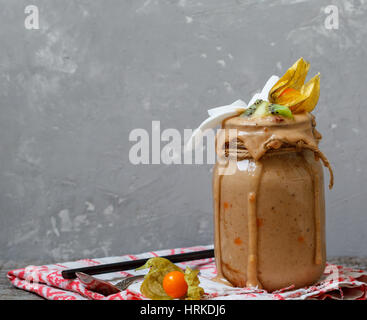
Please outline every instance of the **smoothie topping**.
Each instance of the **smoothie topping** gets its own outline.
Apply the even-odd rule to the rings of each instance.
[[[311,65],[302,58],[300,58],[272,87],[269,92],[268,97],[269,101],[258,99],[244,111],[241,115],[243,117],[259,118],[273,115],[293,118],[293,114],[307,112],[311,112],[315,107],[319,99],[320,87],[320,76],[318,74],[305,84],[304,83],[310,66]]]
[[[285,73],[270,90],[268,98],[270,103],[276,103],[288,107],[294,113],[311,112],[315,107],[318,101],[320,92],[320,75],[318,74],[315,76],[305,84],[304,83],[310,66],[311,65],[302,58],[301,58],[289,69]]]
[[[267,122],[280,123],[293,122],[295,114],[308,114],[314,109],[318,101],[320,92],[320,77],[319,73],[306,83],[305,81],[310,65],[310,64],[300,57],[286,72],[281,78],[273,74],[268,80],[262,90],[254,95],[247,104],[243,100],[238,100],[229,105],[213,108],[208,110],[209,118],[202,122],[199,126],[193,133],[186,145],[186,149],[192,149],[196,147],[196,140],[200,140],[204,132],[208,129],[212,129],[220,125],[227,119],[238,116],[243,120],[256,122],[260,120],[266,120]]]
[[[256,100],[254,104],[249,107],[246,111],[241,114],[242,118],[244,116],[248,117],[257,118],[269,116],[273,115],[282,116],[289,118],[293,118],[293,115],[290,109],[286,106],[270,103],[270,102],[259,99],[257,100]]]

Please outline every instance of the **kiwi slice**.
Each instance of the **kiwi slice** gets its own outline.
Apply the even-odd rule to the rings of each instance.
[[[256,110],[259,105],[260,105],[263,100],[259,99],[258,99],[253,103],[255,104],[253,104],[246,109],[241,115],[243,117],[247,116],[248,117],[252,115]]]
[[[261,99],[261,102],[257,105],[257,109],[256,110],[253,114],[253,117],[264,117],[270,115],[268,105],[269,107],[270,103],[266,101],[262,101]]]
[[[244,117],[245,116],[249,117],[250,116],[256,111],[257,106],[254,104],[252,105],[245,110],[245,111],[240,115]]]
[[[293,115],[290,109],[286,106],[281,105],[277,104],[272,104],[266,101],[259,99],[257,100],[256,100],[254,104],[247,108],[241,115],[243,117],[256,117],[256,118],[269,116],[272,115],[278,115],[286,117],[293,118]]]
[[[286,117],[293,118],[293,115],[290,109],[286,106],[281,105],[277,104],[270,104],[269,106],[269,110],[270,114],[275,115],[280,115]]]

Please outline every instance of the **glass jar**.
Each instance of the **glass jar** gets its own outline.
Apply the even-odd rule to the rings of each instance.
[[[328,166],[327,160],[318,149],[318,141],[322,136],[316,131],[314,119],[308,114],[303,114],[291,120],[281,120],[274,118],[255,120],[235,116],[222,122],[222,129],[217,136],[217,144],[218,160],[214,168],[213,177],[214,218],[215,234],[215,253],[218,277],[227,279],[232,285],[240,287],[257,287],[272,291],[293,285],[297,288],[315,283],[321,276],[325,267],[326,250],[325,241],[325,210],[323,170],[320,159]],[[231,137],[227,129],[235,129],[236,134]]]

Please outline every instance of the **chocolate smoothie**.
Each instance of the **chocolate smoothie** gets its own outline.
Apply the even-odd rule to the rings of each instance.
[[[290,118],[271,116],[256,118],[240,116],[231,117],[223,121],[222,128],[217,137],[217,145],[218,155],[224,163],[217,163],[214,170],[213,183],[215,238],[215,252],[218,275],[218,279],[227,279],[233,286],[244,287],[258,287],[271,291],[293,285],[297,288],[314,283],[320,278],[325,266],[325,215],[324,182],[321,161],[330,171],[330,189],[333,183],[333,175],[328,161],[317,146],[321,136],[315,128],[316,124],[313,116],[305,111]],[[218,171],[230,165],[235,166],[232,174],[223,174]],[[237,129],[237,135],[234,139],[229,137],[227,129]]]

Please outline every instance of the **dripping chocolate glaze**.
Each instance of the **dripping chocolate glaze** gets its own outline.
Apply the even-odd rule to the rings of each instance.
[[[277,150],[283,148],[296,148],[297,150],[308,149],[315,153],[315,157],[320,158],[326,168],[328,168],[330,176],[329,188],[332,188],[334,181],[333,172],[329,162],[325,155],[319,150],[318,145],[321,135],[316,129],[316,124],[314,116],[309,113],[294,114],[294,119],[272,116],[261,118],[256,118],[236,116],[227,119],[222,122],[222,128],[229,129],[238,129],[238,135],[236,145],[237,156],[244,158],[251,158],[258,160],[268,152],[273,150]],[[225,141],[228,145],[234,141],[228,141],[228,136]],[[220,134],[226,134],[223,130]]]
[[[329,188],[333,187],[333,173],[328,160],[317,146],[322,135],[315,128],[316,124],[314,116],[308,113],[294,114],[294,119],[290,119],[271,116],[264,118],[256,118],[236,116],[227,119],[222,122],[222,129],[237,129],[236,139],[230,141],[227,130],[220,131],[216,141],[224,141],[224,145],[216,147],[222,148],[228,158],[235,156],[238,160],[251,159],[257,163],[258,173],[253,175],[250,193],[244,196],[248,201],[247,215],[248,219],[248,236],[247,277],[246,286],[262,287],[257,276],[257,262],[258,258],[257,249],[256,201],[258,193],[258,189],[261,179],[261,158],[270,153],[277,152],[301,151],[307,149],[313,152],[316,160],[320,159],[329,170],[330,177]],[[214,202],[215,234],[215,247],[216,261],[218,273],[216,279],[218,281],[226,281],[223,273],[221,259],[220,227],[221,207],[221,177],[216,173],[213,180]],[[312,170],[312,165],[308,168],[314,188],[314,197],[315,231],[316,235],[315,244],[315,264],[321,264],[322,256],[320,229],[319,186],[319,175]]]

